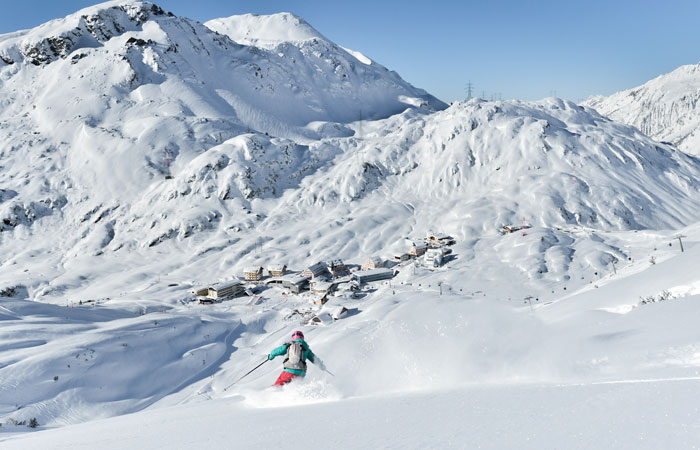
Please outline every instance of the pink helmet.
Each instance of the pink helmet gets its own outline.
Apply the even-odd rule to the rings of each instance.
[[[304,339],[304,336],[302,332],[300,331],[295,331],[292,335],[292,340],[300,339]]]

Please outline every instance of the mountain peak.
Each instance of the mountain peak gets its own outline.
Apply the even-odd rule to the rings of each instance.
[[[0,61],[9,64],[22,61],[38,66],[50,63],[60,58],[64,58],[77,49],[98,47],[113,37],[140,28],[143,23],[157,16],[174,16],[153,3],[137,0],[115,0],[88,7],[62,18],[52,20],[34,28],[0,36]]]
[[[681,66],[669,73],[661,75],[637,87],[615,93],[607,97],[601,96],[590,97],[582,104],[595,109],[614,120],[634,126],[649,136],[659,141],[669,142],[686,152],[693,154],[700,154],[700,115],[696,106],[700,100],[700,64]]]
[[[287,42],[297,43],[317,39],[327,40],[326,38],[303,19],[289,12],[276,13],[278,14],[264,15],[250,14],[236,15],[225,18],[214,19],[205,23],[207,27],[222,34],[226,35],[239,44],[268,48],[273,48],[282,43]]]

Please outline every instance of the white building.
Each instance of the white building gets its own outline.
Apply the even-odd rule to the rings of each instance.
[[[431,267],[440,267],[443,262],[443,253],[441,249],[431,249],[426,252],[424,258],[424,262],[426,266]]]
[[[227,298],[233,297],[240,294],[244,292],[245,289],[241,281],[236,279],[228,282],[215,284],[208,288],[209,293],[208,296],[210,298],[220,300]]]
[[[307,287],[309,279],[310,278],[298,275],[291,275],[293,276],[279,277],[273,278],[266,280],[266,284],[271,285],[278,285],[289,290],[290,291],[295,294],[298,294]]]
[[[326,264],[319,262],[311,266],[310,266],[302,272],[302,276],[313,278],[326,274],[328,271]]]

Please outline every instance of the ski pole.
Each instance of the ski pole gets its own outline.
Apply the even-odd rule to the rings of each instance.
[[[335,375],[327,369],[325,367],[323,370],[332,376],[335,377]]]
[[[223,389],[225,391],[229,388],[237,383],[247,376],[260,367],[264,364],[270,360],[266,359],[254,368],[229,385]]]

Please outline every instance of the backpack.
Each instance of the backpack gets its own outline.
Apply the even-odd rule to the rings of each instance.
[[[288,369],[301,370],[305,370],[308,368],[304,359],[304,355],[305,349],[302,341],[297,340],[292,342],[288,345],[287,352],[287,357],[283,363],[283,367]]]

